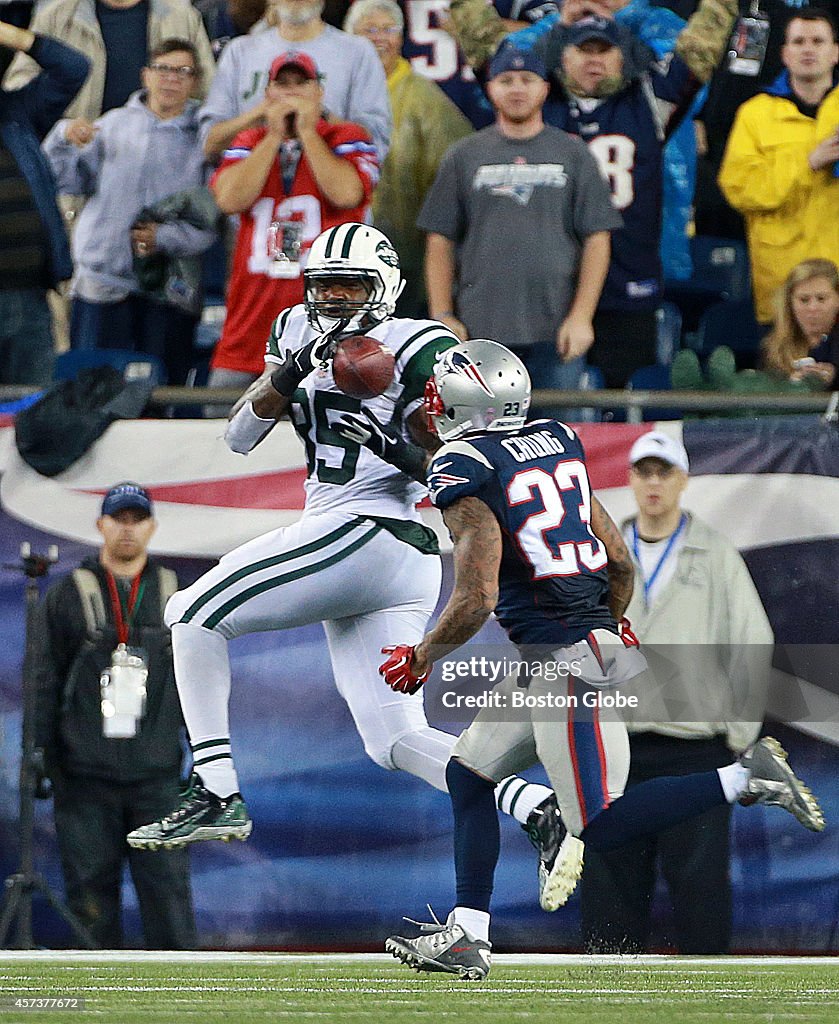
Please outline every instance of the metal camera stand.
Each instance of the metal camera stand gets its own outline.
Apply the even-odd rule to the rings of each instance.
[[[15,932],[11,948],[34,949],[32,930],[32,895],[39,892],[57,914],[66,921],[82,948],[98,948],[84,926],[60,898],[52,892],[43,876],[35,871],[33,851],[34,807],[36,792],[43,768],[43,752],[35,747],[35,716],[36,694],[35,662],[36,640],[35,615],[39,600],[39,579],[45,577],[58,558],[58,548],[51,545],[46,555],[34,554],[29,543],[23,543],[20,550],[21,562],[4,566],[22,572],[26,578],[26,637],[22,681],[22,752],[20,769],[19,812],[20,869],[5,880],[5,897],[0,920],[0,948],[7,947],[7,939]]]

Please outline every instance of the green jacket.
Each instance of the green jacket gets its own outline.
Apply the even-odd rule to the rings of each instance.
[[[472,132],[470,123],[436,84],[414,72],[403,57],[387,81],[393,116],[393,130],[389,152],[383,165],[380,182],[374,194],[372,207],[374,224],[390,238],[400,257],[402,274],[407,284],[399,308],[402,315],[419,316],[424,297],[424,235],[415,225],[426,194],[434,180],[443,155],[452,144]]]
[[[203,304],[203,270],[202,257],[193,255],[173,255],[161,252],[156,252],[148,256],[133,256],[134,272],[143,291],[160,302],[173,306],[191,315],[200,316]],[[200,186],[175,193],[142,210],[136,220],[174,225],[185,224],[204,232],[215,232],[219,230],[222,216],[213,196],[206,187]]]

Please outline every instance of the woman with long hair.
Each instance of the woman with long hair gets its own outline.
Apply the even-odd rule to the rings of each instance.
[[[804,260],[793,268],[776,297],[776,314],[772,329],[763,341],[763,366],[768,371],[791,381],[802,381],[815,389],[828,387],[835,381],[839,359],[839,271],[833,261],[822,259]]]

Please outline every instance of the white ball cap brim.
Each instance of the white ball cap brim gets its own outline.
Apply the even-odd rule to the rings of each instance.
[[[684,445],[678,440],[661,431],[652,431],[641,436],[634,444],[630,452],[629,462],[631,466],[645,458],[657,458],[684,471],[689,474],[689,459]]]

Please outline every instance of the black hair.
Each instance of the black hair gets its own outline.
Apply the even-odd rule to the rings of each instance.
[[[786,42],[790,24],[794,20],[800,20],[812,22],[817,21],[825,21],[830,27],[834,43],[839,41],[839,30],[837,27],[837,23],[832,13],[825,9],[814,6],[800,9],[795,9],[791,11],[786,21],[784,28],[784,41]]]

